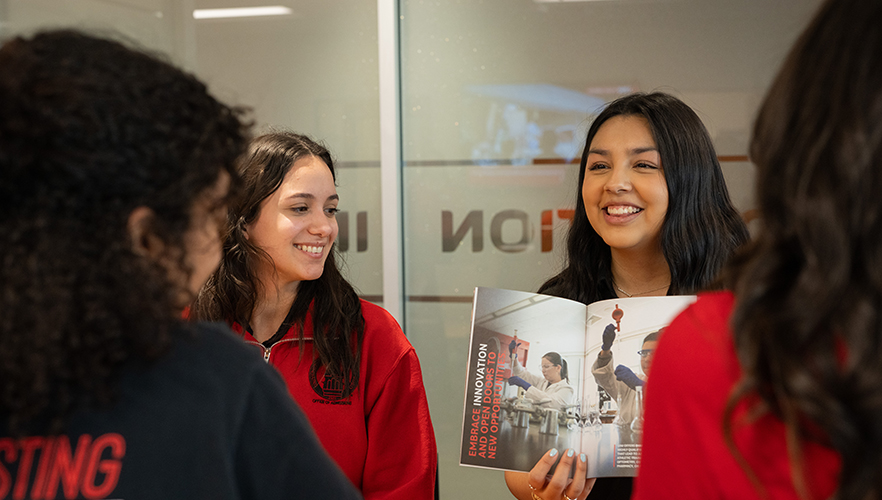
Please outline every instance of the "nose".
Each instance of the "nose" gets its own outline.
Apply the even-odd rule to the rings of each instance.
[[[310,222],[308,230],[311,234],[324,238],[331,234],[336,223],[336,218],[328,217],[322,210],[310,217]]]
[[[606,183],[604,187],[606,191],[613,193],[618,193],[625,192],[631,189],[630,174],[630,169],[622,165],[614,165],[611,169]]]

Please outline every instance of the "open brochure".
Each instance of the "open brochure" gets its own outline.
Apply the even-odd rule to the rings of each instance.
[[[696,300],[695,296],[636,297],[605,300],[586,305],[575,301],[534,293],[479,287],[475,292],[472,316],[461,447],[461,465],[524,471],[529,471],[549,448],[573,449],[588,456],[588,477],[635,476],[639,462],[643,417],[642,405],[644,385],[657,335],[679,312]],[[558,366],[552,362],[556,353],[563,361]],[[602,351],[605,335],[610,347]],[[563,374],[569,378],[557,381]]]

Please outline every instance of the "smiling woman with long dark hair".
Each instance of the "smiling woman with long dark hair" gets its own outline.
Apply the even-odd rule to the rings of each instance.
[[[748,239],[747,229],[732,204],[710,136],[697,114],[683,102],[671,95],[655,92],[628,95],[610,103],[595,119],[589,129],[581,162],[575,200],[576,208],[567,241],[567,259],[563,270],[543,284],[538,292],[559,296],[586,303],[619,297],[691,294],[711,286],[719,271],[736,248]],[[506,472],[506,481],[513,494],[522,499],[558,500],[564,497],[599,499],[627,499],[631,497],[632,478],[605,478],[589,480],[585,488],[568,487],[564,477],[547,480],[546,475],[556,459],[554,450],[545,455],[529,474]],[[594,364],[594,371],[608,367],[611,375],[611,352],[602,350]]]
[[[436,491],[437,451],[418,357],[393,317],[382,308],[361,299],[340,272],[336,244],[338,203],[335,164],[328,149],[304,135],[277,131],[256,138],[238,167],[243,195],[230,209],[222,262],[217,272],[210,278],[192,309],[194,318],[227,322],[283,374],[291,393],[305,411],[327,451],[368,500],[432,498]]]

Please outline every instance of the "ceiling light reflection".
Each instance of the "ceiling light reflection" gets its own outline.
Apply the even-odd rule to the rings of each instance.
[[[198,20],[205,19],[236,18],[247,17],[269,16],[288,15],[293,13],[291,8],[283,6],[263,6],[259,7],[235,8],[201,9],[193,10],[193,17]]]

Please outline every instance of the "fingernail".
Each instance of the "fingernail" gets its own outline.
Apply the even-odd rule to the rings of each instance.
[[[581,454],[580,455],[580,459],[583,463],[587,461],[587,458],[585,454],[583,453]]]
[[[573,449],[569,449],[567,452],[567,457],[572,457],[574,455],[574,451]]]
[[[551,457],[555,457],[557,455],[558,451],[556,449],[552,448],[549,454]]]

